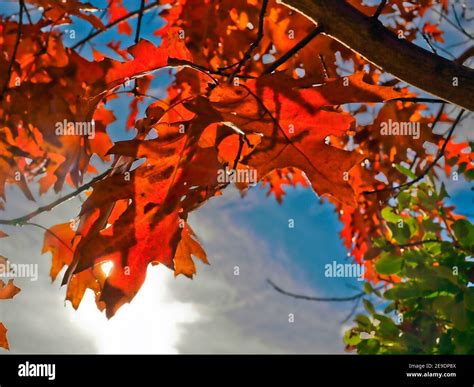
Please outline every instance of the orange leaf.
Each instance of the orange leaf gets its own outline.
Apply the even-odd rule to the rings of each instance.
[[[4,281],[0,280],[0,299],[11,299],[21,291],[21,289],[15,286],[12,279],[10,279],[6,285]]]
[[[9,345],[7,337],[7,330],[3,323],[0,323],[0,347],[5,348],[3,349],[10,350]]]
[[[181,235],[181,240],[178,245],[174,259],[174,270],[175,276],[182,274],[191,279],[196,272],[196,267],[192,257],[194,256],[200,259],[203,263],[208,264],[207,255],[197,240],[195,235],[190,226],[186,224]]]

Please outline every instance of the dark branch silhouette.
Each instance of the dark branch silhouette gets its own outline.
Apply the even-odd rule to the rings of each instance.
[[[50,211],[59,205],[70,199],[75,197],[84,191],[90,188],[97,182],[101,180],[109,174],[113,169],[112,167],[101,174],[97,176],[87,183],[78,188],[74,191],[60,198],[45,206],[40,207],[30,213],[20,217],[8,220],[4,220],[0,219],[0,224],[5,225],[15,226],[22,225],[26,224],[29,220],[35,217],[44,212]]]
[[[94,38],[100,34],[121,23],[122,22],[134,17],[138,16],[143,13],[153,9],[161,5],[159,2],[155,2],[148,5],[135,11],[129,13],[106,25],[104,29],[100,30],[97,30],[90,34],[86,37],[75,44],[70,48],[75,49]]]
[[[287,52],[270,65],[269,67],[265,69],[264,74],[268,74],[271,73],[288,60],[299,51],[313,40],[317,36],[323,32],[323,27],[319,25],[309,33],[292,48]]]
[[[359,299],[368,293],[362,292],[351,296],[343,297],[317,297],[298,294],[286,291],[279,287],[274,282],[269,279],[266,280],[270,285],[272,287],[278,292],[285,295],[296,299],[300,299],[312,301],[325,302],[344,302],[353,301]]]
[[[380,15],[385,7],[387,3],[387,0],[382,0],[380,3],[373,16],[374,19],[378,19]]]
[[[405,39],[401,39],[377,20],[362,13],[344,0],[278,0],[283,4],[305,16],[315,23],[321,23],[324,27],[324,34],[328,35],[360,55],[375,66],[403,81],[434,96],[447,101],[468,110],[474,111],[474,70],[437,55]],[[453,83],[457,79],[458,87]]]
[[[25,8],[24,0],[19,0],[19,6],[20,8],[19,13],[19,17],[17,34],[12,56],[10,60],[9,65],[7,69],[5,80],[0,96],[0,101],[3,100],[5,92],[7,91],[14,63],[15,62],[18,49],[22,34],[23,15],[23,11]]]
[[[239,61],[236,67],[231,75],[229,80],[230,82],[235,78],[242,68],[251,57],[252,53],[259,45],[264,35],[264,19],[268,4],[268,0],[263,0],[261,9],[259,17],[258,30],[256,39],[254,40],[245,53],[243,59]]]

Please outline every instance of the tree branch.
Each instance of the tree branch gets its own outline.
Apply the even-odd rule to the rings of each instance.
[[[240,135],[239,138],[239,146],[237,154],[235,159],[233,165],[232,169],[235,171],[237,167],[239,161],[240,161],[243,148],[244,144],[245,144],[244,140],[243,135]]]
[[[141,0],[141,3],[139,11],[136,29],[135,42],[136,45],[139,42],[140,38],[141,29],[143,14],[144,14],[145,0]],[[134,85],[133,92],[136,97],[138,97],[137,93],[138,89],[138,79],[134,79]]]
[[[46,227],[36,223],[31,222],[27,222],[22,225],[29,226],[33,226],[41,229],[53,236],[56,239],[62,244],[69,250],[72,252],[74,252],[71,247],[71,246],[66,243],[66,242],[55,233]]]
[[[462,64],[467,60],[474,56],[474,46],[471,46],[461,54],[457,60],[457,63]]]
[[[387,0],[382,0],[379,5],[376,11],[372,17],[377,20],[385,7],[387,3]]]
[[[269,0],[263,0],[261,10],[259,16],[258,30],[256,39],[254,40],[245,53],[241,61],[239,61],[237,65],[229,79],[230,83],[235,76],[239,73],[241,69],[251,57],[252,52],[257,48],[261,41],[264,35],[264,19],[268,4]]]
[[[97,176],[87,183],[78,188],[74,191],[64,196],[45,206],[40,207],[30,213],[20,217],[8,220],[0,219],[0,224],[3,225],[17,226],[26,224],[29,220],[44,212],[50,211],[59,205],[68,200],[78,195],[93,186],[97,181],[101,180],[109,174],[113,169],[112,167],[101,174]]]
[[[269,279],[266,281],[278,292],[287,296],[292,297],[296,299],[302,299],[311,301],[328,302],[342,302],[353,301],[359,299],[365,295],[366,295],[366,292],[359,293],[352,296],[344,297],[330,297],[326,298],[322,297],[315,297],[297,294],[285,291],[275,284]]]
[[[401,97],[399,98],[395,98],[391,100],[394,101],[408,102],[419,103],[427,103],[442,104],[446,104],[446,101],[440,99],[430,98],[409,97]]]
[[[99,15],[100,20],[104,20],[103,19],[107,13],[107,8],[105,8],[102,12],[100,16]],[[94,34],[95,30],[96,30],[95,27],[91,27],[91,28],[87,37],[87,38]],[[86,42],[86,40],[83,40],[83,42],[79,48],[78,46],[78,52],[80,52],[84,46]],[[112,0],[109,0],[107,7],[111,5],[110,4]]]
[[[304,47],[312,40],[318,35],[323,32],[323,28],[319,25],[309,33],[287,52],[270,65],[269,67],[265,69],[264,74],[268,74],[274,71]]]
[[[145,0],[141,0],[141,3],[138,16],[136,31],[135,39],[135,43],[138,43],[139,39],[140,39],[141,27],[143,15],[144,14]]]
[[[158,1],[157,1],[135,11],[129,13],[111,23],[107,24],[103,30],[97,30],[75,44],[70,48],[75,49],[104,32],[124,21],[144,13],[161,5]]]
[[[10,60],[6,75],[5,80],[0,96],[0,101],[3,100],[5,92],[7,91],[10,80],[11,74],[15,60],[22,34],[23,14],[23,10],[25,9],[24,0],[19,0],[19,16],[18,29],[15,44],[13,49],[12,56],[11,60]]]
[[[358,299],[357,299],[348,315],[341,321],[340,320],[340,324],[344,324],[352,318],[356,312],[358,307],[359,307],[360,302],[360,298]]]
[[[324,26],[324,34],[330,36],[361,56],[374,65],[393,75],[397,78],[417,88],[449,102],[469,110],[474,111],[474,70],[468,68],[434,54],[404,39],[400,39],[377,20],[361,13],[343,0],[276,0],[304,15],[313,21]]]

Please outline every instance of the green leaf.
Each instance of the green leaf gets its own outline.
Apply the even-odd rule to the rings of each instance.
[[[449,317],[451,314],[452,309],[454,302],[454,298],[449,296],[439,296],[434,299],[432,306],[435,312],[443,316]]]
[[[415,285],[407,283],[405,284],[397,284],[394,288],[389,289],[384,293],[384,297],[389,300],[402,300],[421,296],[421,291],[419,287]]]
[[[434,221],[430,218],[424,218],[422,222],[423,227],[426,231],[433,232],[439,232],[443,229],[442,228],[438,223],[432,222]]]
[[[410,238],[411,236],[411,231],[409,226],[407,223],[403,222],[404,223],[389,223],[388,226],[392,233],[392,236],[395,241],[400,244],[406,244]],[[403,226],[399,228],[399,224]]]
[[[358,345],[358,349],[359,353],[364,354],[375,354],[379,351],[380,345],[379,341],[375,339],[370,339],[366,340],[362,340],[360,344]]]
[[[354,346],[358,345],[361,341],[360,334],[351,330],[349,330],[345,332],[344,337],[343,339],[345,344],[352,346]]]
[[[366,316],[362,314],[358,314],[355,319],[355,320],[362,328],[366,329],[370,328],[372,324],[369,318]]]
[[[457,240],[464,246],[471,247],[474,243],[474,226],[468,221],[464,219],[460,219],[453,223],[452,228],[455,234]]]
[[[365,293],[370,294],[373,292],[373,288],[371,284],[368,282],[365,283],[363,288]]]
[[[384,313],[387,314],[391,313],[392,312],[396,309],[396,303],[393,302],[391,303],[384,309]]]
[[[464,301],[466,309],[471,310],[469,311],[474,311],[474,287],[473,289],[472,287],[467,289],[464,295]]]
[[[425,191],[419,190],[417,196],[420,203],[420,205],[429,210],[431,210],[435,208],[436,204],[436,195],[429,196]]]
[[[465,172],[465,174],[466,180],[470,181],[474,180],[474,169],[471,169]]]
[[[402,210],[410,207],[411,205],[412,196],[410,192],[401,192],[398,196],[398,207],[401,212]]]
[[[467,315],[463,303],[459,303],[455,305],[454,304],[452,311],[452,320],[458,330],[463,331],[467,330],[468,320]]]
[[[451,332],[447,332],[449,333],[444,334],[440,337],[439,348],[440,354],[450,354],[452,353],[454,349],[454,345],[453,345],[451,336]]]
[[[397,326],[393,321],[391,318],[378,314],[377,314],[373,317],[381,323],[377,326],[377,331],[382,335],[386,337],[393,337],[391,338],[398,336],[399,332],[399,328]]]
[[[418,230],[418,223],[416,219],[411,217],[408,217],[403,220],[408,226],[410,231],[410,235],[416,234]]]
[[[416,179],[417,177],[411,170],[399,164],[396,164],[395,167],[398,171],[407,177],[411,179]]]
[[[394,213],[392,208],[390,207],[386,207],[381,211],[382,216],[386,221],[394,223],[398,222],[398,220],[402,219],[400,215]]]
[[[395,256],[392,256],[388,254],[382,254],[381,258],[377,261],[375,266],[376,270],[379,274],[386,275],[397,274],[401,269],[403,261],[403,258]]]
[[[365,299],[363,299],[363,303],[366,310],[371,314],[375,314],[375,309],[373,305],[369,300]]]
[[[444,182],[441,185],[440,190],[438,194],[438,199],[441,200],[445,198],[449,198],[450,197],[446,189]]]

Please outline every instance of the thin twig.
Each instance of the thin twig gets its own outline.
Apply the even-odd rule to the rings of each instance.
[[[366,295],[366,292],[362,292],[351,296],[345,297],[316,297],[298,294],[292,293],[284,290],[275,284],[269,279],[266,281],[278,292],[285,295],[292,297],[296,299],[302,299],[311,301],[326,302],[342,302],[353,301],[358,299]]]
[[[143,15],[144,14],[145,0],[141,0],[141,3],[138,16],[136,31],[135,39],[135,43],[138,43],[139,39],[140,39],[141,27]]]
[[[439,110],[437,115],[431,126],[431,130],[433,131],[434,130],[436,126],[439,122],[444,112],[444,110],[446,106],[446,104],[442,104],[442,105]]]
[[[325,61],[324,56],[321,54],[319,54],[319,58],[321,63],[323,67],[324,74],[324,78],[327,79],[329,78],[329,73],[328,68]]]
[[[473,40],[474,38],[474,36],[473,36],[463,28],[461,28],[454,22],[444,14],[433,8],[432,11],[436,13],[443,19],[446,21],[458,31],[465,35],[467,37],[471,40]]]
[[[101,20],[104,18],[107,13],[107,8],[105,8],[99,17],[100,21]],[[95,32],[95,27],[91,27],[90,31],[89,32],[88,37]],[[86,42],[82,43],[81,47],[79,47],[78,52],[80,52],[83,48],[85,43]],[[114,0],[109,0],[108,6],[110,6],[111,1],[113,1]]]
[[[322,25],[319,25],[309,33],[301,40],[287,52],[275,61],[268,67],[264,70],[264,74],[269,74],[276,70],[280,66],[293,56],[310,42],[317,36],[323,32],[323,28]]]
[[[106,25],[104,29],[100,30],[97,30],[83,39],[81,40],[71,47],[73,50],[80,46],[104,32],[108,30],[118,24],[129,19],[139,15],[140,13],[140,9],[135,11],[131,12],[116,20]],[[160,2],[156,2],[143,7],[143,12],[146,12],[159,6],[160,6]]]
[[[41,229],[48,233],[58,240],[61,243],[69,250],[72,252],[74,252],[73,251],[70,245],[69,245],[55,233],[46,227],[36,223],[31,222],[27,222],[22,225],[29,226],[33,226]]]
[[[11,74],[16,57],[21,38],[22,34],[23,15],[23,11],[25,6],[24,4],[24,0],[19,0],[19,5],[20,9],[19,12],[19,16],[18,29],[15,44],[13,50],[12,57],[9,64],[6,75],[5,80],[0,97],[0,101],[2,101],[4,97],[5,92],[7,91],[10,80]]]
[[[399,97],[401,98],[396,98],[391,101],[395,101],[407,102],[420,103],[428,103],[440,104],[444,104],[449,103],[441,99],[431,98],[410,97],[409,97]]]
[[[135,40],[135,44],[139,43],[140,38],[141,28],[143,15],[144,13],[145,0],[141,0],[141,3],[138,17],[137,22]],[[134,82],[133,92],[136,96],[138,89],[138,79],[135,79]]]
[[[256,39],[252,43],[248,48],[243,57],[241,61],[240,60],[229,79],[230,83],[240,71],[241,69],[251,57],[252,53],[258,46],[263,38],[264,34],[264,19],[268,4],[269,0],[263,0],[261,10],[259,16],[258,30]]]
[[[360,303],[360,299],[362,299],[360,298],[358,299],[357,299],[352,308],[349,314],[341,321],[340,320],[340,324],[343,324],[350,320],[354,315]]]
[[[431,41],[427,35],[427,34],[424,33],[420,31],[421,34],[424,39],[433,52],[434,54],[438,55],[438,53],[436,49],[433,45]]]
[[[112,170],[112,167],[101,174],[97,176],[87,183],[78,188],[74,191],[58,199],[47,205],[40,207],[33,211],[23,216],[16,218],[8,220],[4,220],[0,219],[0,224],[5,225],[15,226],[22,225],[26,224],[29,220],[46,211],[50,211],[59,205],[68,200],[78,195],[84,191],[92,187],[96,182],[101,180],[109,174]]]
[[[453,13],[457,24],[462,32],[467,36],[468,36],[472,39],[474,39],[474,36],[467,32],[463,26],[462,25],[458,16],[455,5],[454,4],[450,5],[452,6]]]
[[[235,159],[233,165],[232,169],[235,170],[240,160],[243,148],[243,147],[245,143],[243,136],[244,135],[240,135],[239,138],[239,146],[237,154]]]
[[[377,20],[385,7],[387,3],[387,0],[382,0],[379,5],[374,14],[372,17]]]
[[[31,24],[33,24],[30,13],[29,12],[28,8],[24,5],[23,6],[23,10],[24,10],[28,20],[29,24],[33,25]]]
[[[409,167],[409,170],[412,170],[416,163],[418,159],[418,154],[415,154],[415,155]]]

